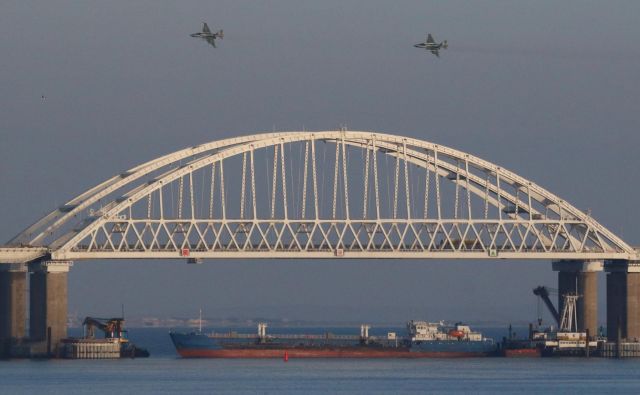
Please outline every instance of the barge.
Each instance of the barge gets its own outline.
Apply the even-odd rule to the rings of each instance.
[[[147,350],[136,346],[130,342],[127,335],[128,331],[124,329],[124,318],[100,318],[86,317],[83,323],[84,336],[81,338],[67,338],[61,340],[62,351],[61,356],[68,359],[110,359],[125,358],[148,357],[149,353]],[[104,338],[96,338],[96,328],[104,333]]]

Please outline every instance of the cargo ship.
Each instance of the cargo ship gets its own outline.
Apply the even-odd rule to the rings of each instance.
[[[434,323],[423,321],[408,321],[406,336],[400,336],[395,332],[388,332],[386,336],[369,336],[370,325],[361,325],[360,335],[339,335],[328,333],[322,335],[312,334],[267,334],[267,324],[259,322],[257,333],[245,334],[235,332],[206,334],[201,331],[189,333],[170,332],[170,336],[179,355],[186,358],[412,358],[451,357],[481,357],[497,355],[498,346],[492,339],[483,337],[481,333],[472,331],[470,327],[461,323],[450,326],[441,323]]]

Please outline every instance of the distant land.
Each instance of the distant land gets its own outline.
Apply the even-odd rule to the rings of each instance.
[[[266,322],[272,327],[358,327],[362,324],[369,324],[380,327],[401,327],[405,325],[405,322],[359,322],[307,320],[266,317],[255,317],[251,318],[239,317],[226,317],[228,318],[210,319],[202,318],[202,327],[252,327],[261,322]],[[126,317],[126,326],[132,328],[154,327],[161,328],[199,328],[200,322],[198,317]],[[495,321],[487,320],[483,321],[474,320],[464,322],[477,327],[502,327],[511,324],[515,326],[527,326],[529,322],[521,320],[510,322]],[[71,328],[78,328],[82,326],[82,322],[84,318],[76,315],[69,315],[68,320],[68,326]]]

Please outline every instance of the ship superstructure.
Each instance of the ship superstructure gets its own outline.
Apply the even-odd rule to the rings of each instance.
[[[447,327],[443,322],[435,323],[424,321],[412,321],[407,322],[407,327],[410,339],[412,342],[423,341],[440,341],[445,340],[480,341],[484,340],[481,333],[472,331],[469,326],[461,323],[457,323],[451,327]]]

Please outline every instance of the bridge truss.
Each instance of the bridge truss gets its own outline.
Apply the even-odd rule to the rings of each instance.
[[[332,131],[267,133],[216,141],[175,152],[143,164],[114,177],[76,197],[38,221],[8,242],[11,247],[40,247],[54,259],[67,260],[106,258],[313,258],[342,257],[348,258],[601,259],[628,259],[636,255],[631,247],[588,215],[536,184],[496,165],[461,151],[411,138],[380,133],[340,130]]]

